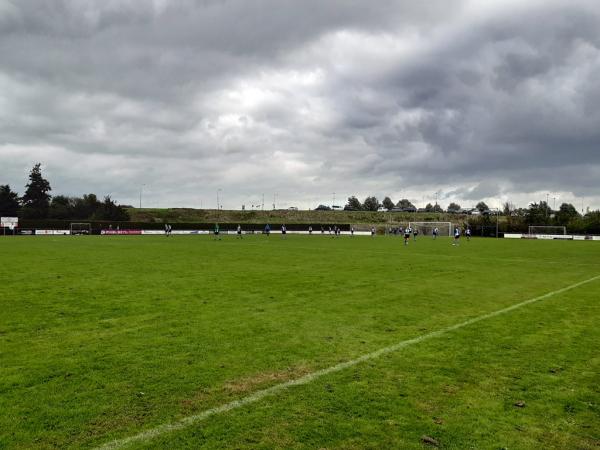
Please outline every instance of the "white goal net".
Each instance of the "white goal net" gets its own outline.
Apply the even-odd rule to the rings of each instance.
[[[419,234],[431,236],[433,233],[433,231],[436,227],[438,230],[438,236],[452,236],[452,222],[427,222],[409,222],[409,226],[414,230],[418,230]]]
[[[529,231],[527,232],[531,235],[566,235],[566,226],[529,226]]]
[[[70,234],[73,235],[90,235],[91,233],[91,224],[89,223],[71,223],[70,226]]]

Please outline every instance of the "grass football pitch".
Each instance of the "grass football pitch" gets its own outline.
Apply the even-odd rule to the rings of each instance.
[[[287,448],[363,448],[596,449],[600,447],[600,277],[600,245],[595,242],[474,239],[453,247],[448,239],[421,238],[405,247],[400,238],[290,236],[285,240],[276,235],[214,240],[209,236],[0,237],[0,421],[0,448]]]

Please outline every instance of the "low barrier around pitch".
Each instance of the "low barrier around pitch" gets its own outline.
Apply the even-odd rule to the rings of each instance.
[[[504,238],[511,239],[528,239],[551,240],[588,240],[600,241],[600,236],[584,235],[577,235],[555,234],[539,234],[517,233],[504,233]]]
[[[545,234],[513,233],[504,233],[503,237],[507,239],[553,240],[600,241],[600,236],[592,235]],[[19,235],[54,236],[77,234],[88,234],[86,233],[73,233],[67,229],[19,229],[12,233]],[[137,235],[160,236],[166,235],[164,230],[142,230],[138,229],[126,230],[112,230],[101,230],[101,235],[108,236],[128,235],[126,236]],[[327,231],[322,232],[318,230],[311,233],[307,230],[289,230],[285,233],[289,235],[304,235],[325,236],[334,237],[335,233]],[[209,235],[213,234],[213,230],[172,230],[171,235]],[[249,231],[243,230],[242,235],[264,235],[263,231]],[[371,236],[371,232],[362,230],[353,232],[355,236]],[[220,230],[220,235],[237,235],[237,230]],[[349,231],[341,231],[339,235],[346,236],[350,236],[353,234]],[[270,234],[277,235],[281,235],[281,230],[271,230]]]

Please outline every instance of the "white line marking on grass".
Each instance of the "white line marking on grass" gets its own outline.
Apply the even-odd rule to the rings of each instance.
[[[336,365],[310,373],[297,379],[289,381],[261,390],[242,398],[211,409],[206,410],[198,414],[183,418],[175,422],[164,424],[132,436],[111,441],[101,446],[97,450],[111,450],[123,448],[130,444],[147,441],[167,433],[184,429],[215,415],[233,410],[258,401],[294,386],[298,386],[307,384],[326,375],[343,370],[369,360],[375,359],[398,350],[470,325],[484,320],[498,316],[522,307],[576,288],[599,279],[600,274],[591,278],[519,303],[505,308],[470,319],[455,325],[451,326],[407,340],[398,343],[361,356],[355,359],[340,363]]]

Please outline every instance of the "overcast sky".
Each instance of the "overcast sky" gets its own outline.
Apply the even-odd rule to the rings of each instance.
[[[195,1],[135,0],[0,0],[0,181],[22,194],[30,168],[39,161],[55,195],[109,194],[120,203],[137,205],[143,185],[143,207],[215,207],[218,188],[223,208],[259,205],[264,194],[265,208],[297,206],[314,208],[318,204],[344,203],[349,195],[408,198],[420,207],[438,197],[444,207],[452,200],[466,207],[484,199],[491,207],[507,200],[522,206],[540,199],[600,208],[600,2],[596,0],[535,1],[365,0],[201,0]]]

